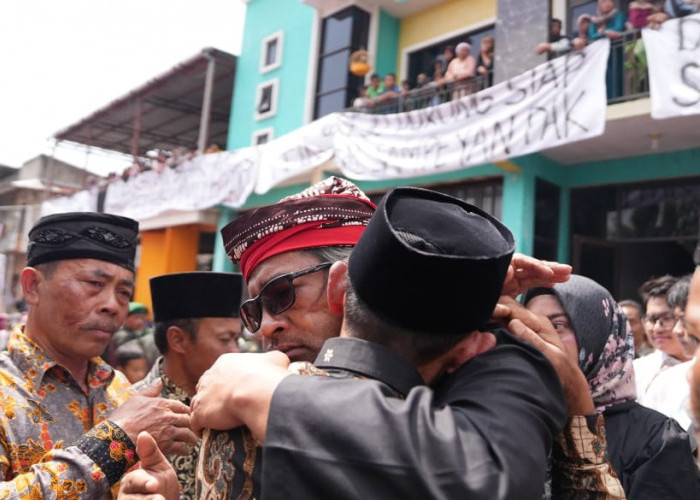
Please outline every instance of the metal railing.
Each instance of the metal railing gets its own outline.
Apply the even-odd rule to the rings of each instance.
[[[607,95],[609,104],[636,99],[649,96],[649,84],[646,55],[640,30],[625,31],[620,38],[611,41],[610,53],[606,77]]]
[[[434,106],[468,95],[473,94],[488,87],[489,77],[478,76],[469,79],[446,83],[431,82],[423,86],[398,95],[382,99],[382,95],[375,99],[367,99],[365,103],[356,105],[347,111],[351,111],[380,114],[400,113]]]

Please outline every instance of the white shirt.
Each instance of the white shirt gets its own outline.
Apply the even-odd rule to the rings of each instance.
[[[661,371],[650,384],[643,401],[639,401],[642,405],[656,410],[676,420],[684,430],[688,430],[692,422],[689,410],[689,396],[690,386],[686,375],[695,362],[695,358],[689,361],[677,364]]]
[[[656,350],[647,355],[633,361],[635,375],[637,394],[637,400],[640,404],[644,404],[643,401],[651,385],[660,372],[672,366],[679,365],[680,361],[670,356],[659,350]]]

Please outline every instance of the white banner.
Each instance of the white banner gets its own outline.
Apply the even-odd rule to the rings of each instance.
[[[662,24],[658,30],[643,28],[642,33],[648,64],[652,118],[659,119],[700,113],[700,14],[669,20]]]
[[[582,51],[575,51],[540,65],[510,80],[479,92],[433,107],[391,115],[352,113],[340,113],[339,127],[335,134],[335,162],[344,174],[354,179],[371,180],[402,178],[433,174],[501,160],[600,135],[604,131],[606,106],[605,74],[610,46],[608,39],[591,44]]]
[[[187,211],[201,210],[222,204],[236,208],[243,205],[252,191],[262,194],[286,180],[305,175],[332,159],[344,175],[357,180],[375,180],[412,177],[440,173],[523,155],[559,145],[600,135],[604,131],[606,110],[605,74],[610,45],[607,39],[542,64],[519,76],[490,88],[433,107],[397,114],[334,113],[326,116],[264,145],[197,157],[173,169],[167,168],[160,173],[149,171],[109,185],[103,211],[143,220],[172,209]],[[87,208],[85,195],[81,194],[62,202],[53,201],[43,209],[52,212]]]
[[[82,190],[70,196],[62,196],[47,200],[42,203],[41,210],[41,216],[49,215],[68,212],[88,212],[97,210],[97,205],[98,187]]]
[[[104,208],[105,212],[129,217],[140,220],[152,217],[171,209],[186,211],[194,211],[209,208],[219,204],[235,207],[241,206],[252,192],[257,176],[258,159],[256,148],[245,148],[233,151],[198,156],[174,169],[167,168],[161,172],[148,171],[130,178],[126,182],[119,180],[108,187]]]
[[[321,165],[333,157],[333,137],[337,127],[337,114],[330,114],[292,132],[284,135],[260,147],[261,152],[259,174],[255,190],[259,194],[265,193],[273,187],[294,176],[308,172]]]

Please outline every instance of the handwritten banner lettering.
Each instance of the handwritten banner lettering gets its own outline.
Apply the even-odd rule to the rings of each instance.
[[[385,115],[342,113],[338,115],[338,126],[334,138],[335,162],[344,174],[354,179],[373,180],[410,177],[438,173],[501,160],[600,135],[604,131],[606,102],[605,75],[610,41],[601,40],[580,51],[576,51],[538,66],[512,79],[482,91],[434,107],[397,114]]]
[[[104,207],[107,212],[143,220],[170,210],[201,210],[221,204],[233,207],[242,206],[253,191],[262,194],[285,181],[303,176],[331,160],[346,177],[361,180],[374,180],[412,177],[450,171],[522,155],[599,135],[604,131],[606,108],[605,75],[610,45],[607,39],[542,64],[519,76],[475,94],[454,98],[449,102],[428,108],[395,114],[335,113],[326,116],[264,145],[197,157],[177,167],[159,173],[148,171],[131,178],[126,182],[118,181],[108,186]],[[69,205],[85,207],[85,196],[75,196],[70,203],[52,202],[51,212]]]
[[[647,28],[642,30],[642,34],[648,62],[651,106],[651,117],[657,119],[690,115],[700,113],[700,14],[668,20],[657,30]]]

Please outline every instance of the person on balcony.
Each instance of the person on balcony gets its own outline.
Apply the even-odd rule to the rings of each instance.
[[[595,16],[592,17],[588,35],[589,41],[595,41],[606,37],[612,41],[620,39],[625,29],[625,15],[617,8],[614,0],[598,0]],[[607,95],[608,99],[615,98],[622,96],[623,72],[623,57],[622,44],[611,47],[606,76]]]
[[[371,99],[376,99],[384,91],[384,87],[380,80],[379,75],[375,73],[370,76],[370,84],[367,88],[366,95]]]
[[[471,54],[471,46],[465,42],[458,44],[456,49],[457,57],[450,62],[445,77],[446,81],[454,85],[458,82],[465,82],[467,79],[472,78],[476,75],[476,60]],[[460,98],[471,93],[463,83],[459,89],[452,93],[452,99]]]
[[[571,49],[571,42],[569,38],[562,33],[562,21],[557,18],[552,18],[550,21],[550,30],[547,42],[543,42],[538,44],[535,49],[535,53],[539,55],[544,53],[548,53],[548,58],[550,59],[568,51]]]
[[[440,64],[440,71],[443,76],[445,74],[450,63],[455,57],[455,49],[453,45],[448,45],[443,49],[443,53],[437,56],[435,60],[435,64]]]
[[[384,77],[383,90],[376,99],[376,103],[387,103],[384,107],[383,105],[380,112],[389,113],[393,113],[401,111],[397,102],[397,98],[401,95],[401,90],[396,83],[396,77],[394,73],[389,73]]]
[[[477,72],[483,79],[484,83],[483,87],[490,87],[493,83],[493,75],[494,53],[495,42],[493,35],[486,35],[481,39],[480,48],[477,59]]]
[[[450,62],[445,75],[447,81],[451,82],[468,79],[475,76],[476,72],[476,61],[471,54],[471,45],[463,41],[462,43],[458,44],[456,49],[457,57]]]
[[[588,35],[590,27],[592,21],[592,17],[588,14],[581,14],[577,19],[577,28],[578,30],[572,41],[572,45],[573,49],[577,50],[581,50],[587,45],[588,41]]]
[[[633,0],[628,7],[628,19],[626,26],[628,30],[639,30],[646,26],[649,20],[649,16],[657,12],[662,12],[663,7],[661,2],[653,2],[649,0]]]
[[[648,18],[648,26],[655,29],[659,28],[660,24],[671,18],[679,18],[700,12],[700,1],[696,0],[665,0],[663,8],[663,11],[652,13]]]
[[[381,100],[387,100],[398,96],[401,91],[399,87],[396,83],[396,77],[394,73],[388,73],[384,78],[384,82],[383,89],[380,93]]]

